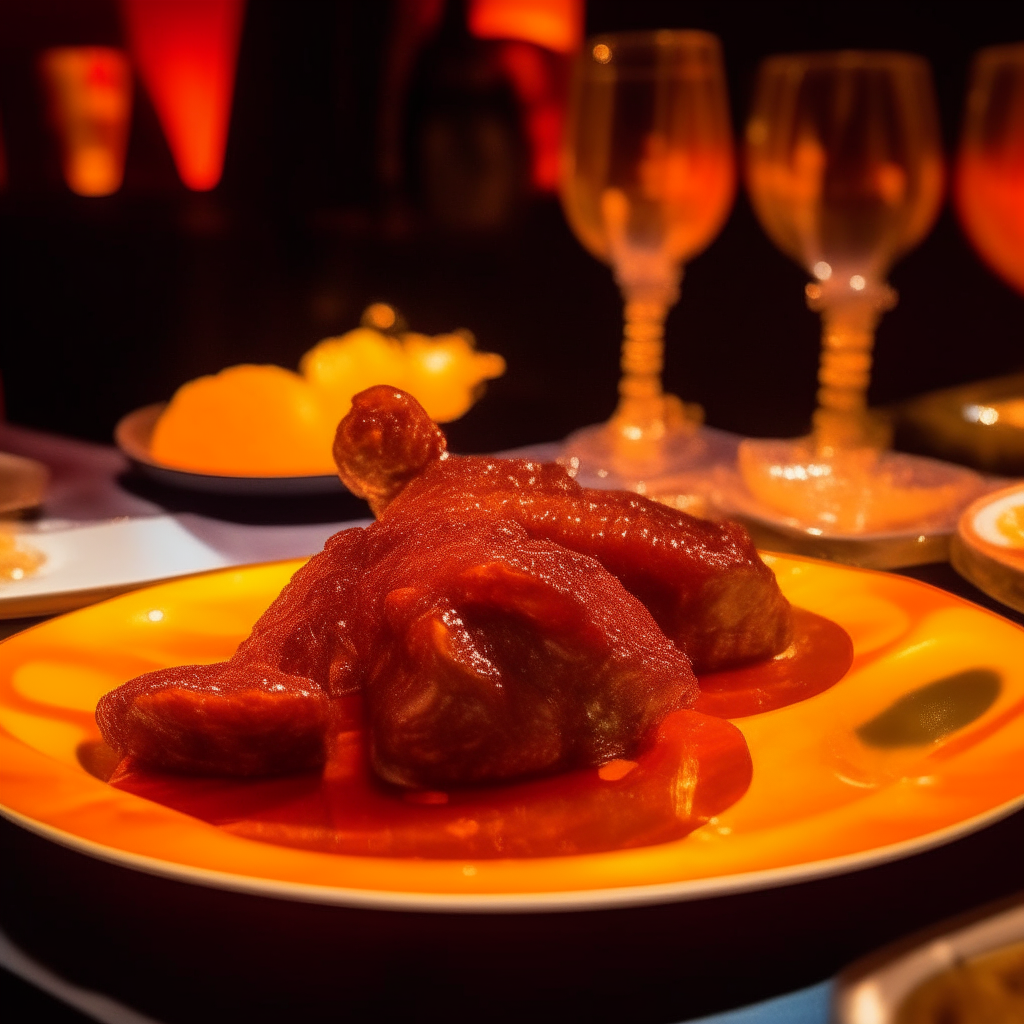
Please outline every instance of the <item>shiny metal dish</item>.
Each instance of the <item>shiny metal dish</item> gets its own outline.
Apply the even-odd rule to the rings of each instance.
[[[839,977],[834,1002],[833,1020],[838,1024],[898,1024],[900,1011],[908,997],[925,982],[972,959],[1024,941],[1024,892],[1010,901],[949,922],[880,952],[852,966]]]

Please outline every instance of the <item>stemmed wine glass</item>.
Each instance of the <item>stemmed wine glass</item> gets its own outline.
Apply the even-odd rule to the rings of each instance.
[[[567,441],[567,454],[604,476],[609,470],[634,487],[679,466],[703,416],[701,409],[661,390],[665,316],[678,297],[684,262],[705,248],[719,232],[731,207],[735,189],[734,150],[719,40],[706,32],[666,30],[606,35],[588,41],[577,63],[564,146],[561,185],[562,204],[572,230],[590,253],[611,264],[626,305],[618,405],[609,423],[579,432]]]
[[[985,49],[975,57],[968,94],[954,190],[955,204],[969,238],[985,261],[1016,290],[1024,293],[1024,43]]]
[[[823,329],[817,406],[810,437],[791,442],[749,440],[740,445],[739,466],[744,483],[757,502],[814,532],[860,533],[924,521],[963,498],[964,488],[974,489],[974,478],[894,454],[881,454],[888,441],[886,428],[866,407],[875,331],[879,317],[896,303],[896,293],[884,281],[891,264],[926,236],[938,213],[943,193],[944,165],[930,72],[924,59],[904,53],[842,52],[772,57],[762,64],[746,133],[746,179],[755,212],[771,239],[814,277],[805,290],[809,307],[821,313]]]

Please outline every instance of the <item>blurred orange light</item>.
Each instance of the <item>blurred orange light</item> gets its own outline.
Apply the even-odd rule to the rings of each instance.
[[[40,59],[40,71],[47,94],[50,120],[59,138],[63,173],[67,185],[75,193],[84,196],[106,196],[118,190],[123,179],[132,103],[132,77],[128,58],[122,50],[103,47],[61,47],[44,51]]]
[[[220,182],[224,162],[245,0],[120,0],[132,56],[160,119],[181,179],[188,188],[198,191],[209,191]]]
[[[575,52],[582,43],[584,8],[583,0],[471,0],[467,14],[469,31],[478,38],[516,40],[532,43],[557,53],[568,54]]]
[[[954,185],[954,202],[965,231],[984,261],[1013,287],[1024,294],[1024,43],[986,48],[976,56],[967,97],[964,125]]]
[[[520,104],[524,128],[530,143],[531,155],[531,178],[534,186],[543,191],[556,192],[559,180],[561,139],[564,126],[566,97],[564,68],[557,66],[565,61],[563,56],[546,53],[538,47],[518,42],[507,42],[500,48],[499,59],[514,88]]]

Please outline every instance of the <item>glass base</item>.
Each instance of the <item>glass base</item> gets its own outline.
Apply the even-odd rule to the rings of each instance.
[[[981,478],[970,470],[933,460],[869,448],[840,449],[826,455],[816,453],[807,439],[794,441],[748,440],[739,445],[738,470],[748,491],[759,504],[799,526],[842,535],[859,535],[942,524],[954,529],[956,515],[984,488]]]
[[[606,489],[624,489],[658,498],[683,508],[689,495],[702,502],[706,488],[700,483],[715,466],[735,463],[740,436],[694,424],[668,433],[656,442],[628,441],[621,438],[606,424],[585,427],[573,433],[564,441],[558,461],[569,469],[581,485]]]
[[[945,560],[960,512],[975,498],[992,486],[968,469],[901,453],[862,448],[822,456],[815,453],[809,439],[795,440],[746,440],[739,444],[737,466],[716,469],[709,498],[722,512],[745,522],[759,546],[873,568],[889,568]]]
[[[896,432],[903,445],[921,453],[966,464],[984,472],[1009,476],[1024,476],[1024,372],[934,392],[911,399],[895,409]]]

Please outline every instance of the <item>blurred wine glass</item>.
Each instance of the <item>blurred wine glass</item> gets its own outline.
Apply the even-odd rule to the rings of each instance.
[[[931,473],[921,480],[916,464],[900,456],[879,454],[889,441],[883,422],[870,414],[866,403],[877,319],[895,304],[896,294],[884,281],[891,264],[926,236],[937,215],[943,194],[944,166],[930,71],[924,59],[906,53],[841,52],[772,57],[761,66],[746,134],[746,180],[755,211],[768,236],[814,278],[806,287],[807,304],[822,315],[822,345],[817,402],[811,437],[794,442],[746,441],[740,447],[740,470],[746,486],[759,502],[811,528],[856,532],[922,521],[958,499],[957,483]]]
[[[127,54],[120,50],[108,47],[58,47],[43,51],[39,59],[39,68],[47,94],[50,120],[59,140],[64,178],[71,191],[82,196],[96,197],[111,195],[120,188],[123,180],[132,106],[132,70]]]
[[[575,68],[562,163],[561,198],[571,228],[590,253],[611,264],[626,305],[618,406],[609,423],[576,433],[568,442],[567,453],[592,470],[613,472],[634,485],[678,467],[702,417],[702,410],[663,392],[661,380],[666,315],[677,299],[684,263],[705,248],[719,232],[731,208],[735,187],[734,154],[723,65],[718,39],[708,33],[693,31],[659,31],[605,35],[588,41]]]
[[[763,64],[747,129],[746,165],[748,189],[757,215],[772,240],[815,278],[806,290],[810,307],[823,313],[823,343],[815,434],[819,446],[871,444],[875,437],[866,406],[875,325],[880,315],[895,304],[896,295],[883,281],[892,262],[922,239],[934,222],[942,197],[944,163],[929,70],[923,59],[907,54],[842,52],[771,58]]]
[[[964,122],[954,186],[955,205],[967,235],[985,262],[1017,291],[1024,293],[1024,47],[1023,43],[984,49],[975,58],[968,90]]]

